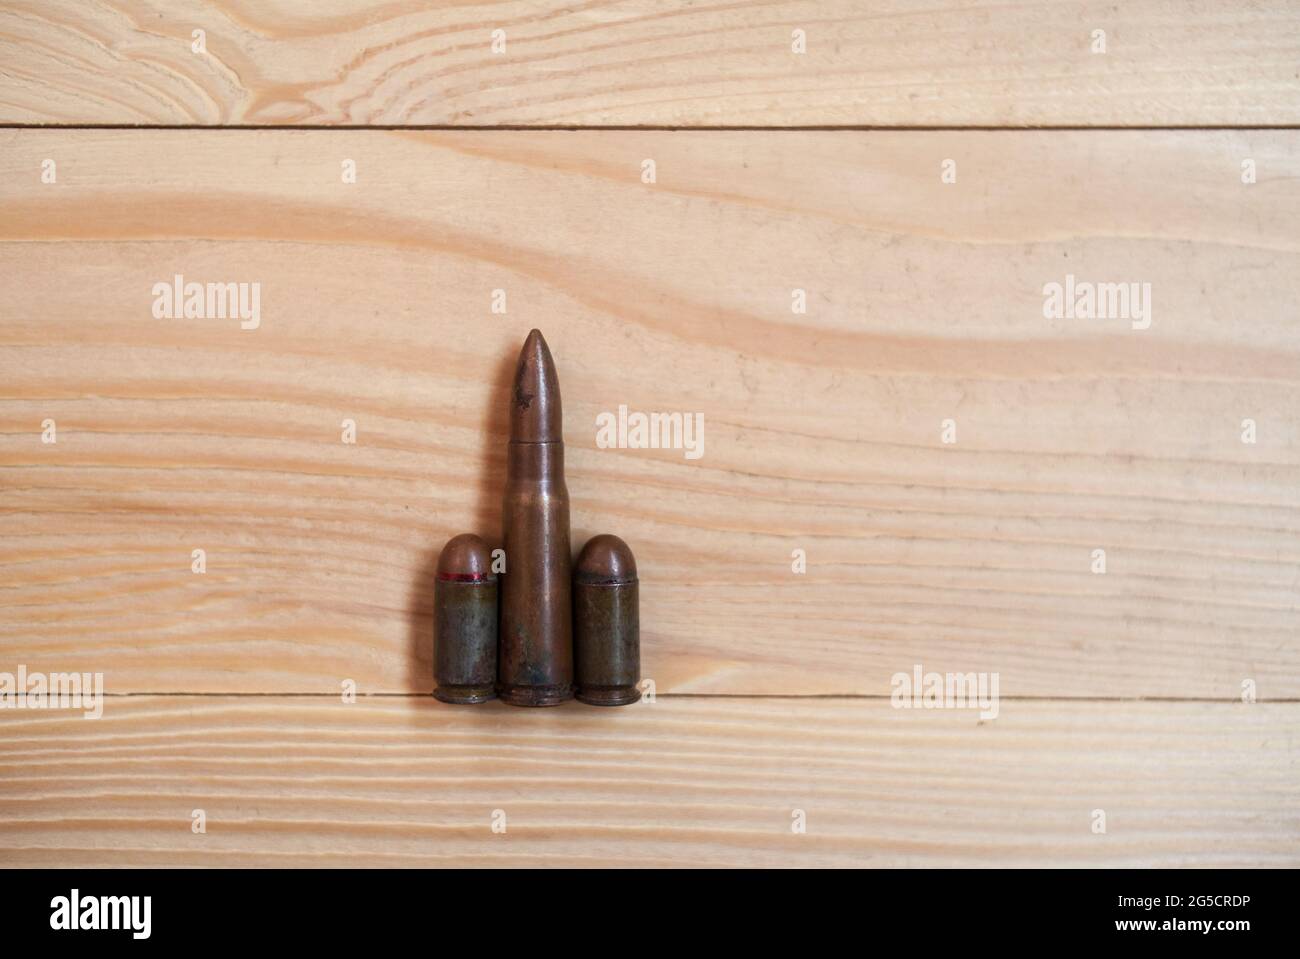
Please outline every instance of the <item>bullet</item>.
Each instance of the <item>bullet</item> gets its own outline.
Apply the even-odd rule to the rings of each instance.
[[[497,576],[492,572],[490,552],[486,543],[474,534],[461,534],[448,541],[440,554],[436,573],[434,605],[436,698],[444,702],[458,704],[479,703],[496,697],[498,589]]]
[[[626,543],[617,536],[603,534],[593,538],[584,547],[575,564],[573,595],[575,656],[577,700],[594,705],[617,706],[634,703],[640,698],[639,615],[638,579],[634,556]]]
[[[505,703],[523,706],[553,706],[573,697],[573,661],[569,498],[565,483],[560,390],[552,356],[540,331],[531,330],[520,353],[510,397],[510,430],[503,515],[505,558],[501,607],[498,694]]]

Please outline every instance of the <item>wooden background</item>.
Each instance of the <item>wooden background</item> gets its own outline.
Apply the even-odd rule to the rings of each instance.
[[[74,712],[0,711],[0,864],[1300,865],[1300,425],[1300,14],[1293,5],[1089,4],[752,3],[681,8],[642,2],[576,4],[48,3],[3,1],[0,25],[0,671],[103,671],[110,696],[98,722]],[[431,572],[442,542],[465,529],[498,536],[508,374],[530,327],[545,331],[562,376],[575,540],[615,531],[635,548],[642,574],[643,666],[656,700],[620,710],[449,707],[431,700]],[[594,418],[619,407],[704,414],[705,453],[597,449]],[[891,709],[890,678],[913,669],[999,673],[1001,711]],[[1043,284],[1082,280],[1152,284],[1152,323],[1043,318]],[[154,319],[153,284],[186,280],[261,283],[261,322]],[[1107,53],[1089,52],[1093,29],[1107,30]],[[791,30],[806,30],[808,53],[791,53]],[[207,551],[207,573],[191,573],[192,549]]]

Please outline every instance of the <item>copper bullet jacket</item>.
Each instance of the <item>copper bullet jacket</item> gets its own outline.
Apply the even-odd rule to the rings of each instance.
[[[593,705],[618,706],[633,703],[640,699],[639,612],[638,579],[634,556],[626,543],[616,536],[606,534],[595,537],[585,545],[576,562],[574,576],[574,632],[577,699]]]
[[[565,482],[560,392],[554,362],[541,332],[532,329],[520,353],[510,397],[510,436],[503,513],[505,568],[502,578],[497,692],[504,703],[523,706],[553,706],[573,697],[573,657],[569,497]]]
[[[435,581],[435,697],[443,702],[459,704],[479,703],[496,697],[498,634],[498,583],[490,564],[490,552],[486,543],[474,534],[462,534],[449,541],[440,554]]]

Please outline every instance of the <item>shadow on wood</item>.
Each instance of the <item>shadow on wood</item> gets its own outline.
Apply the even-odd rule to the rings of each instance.
[[[505,446],[508,439],[508,398],[517,359],[514,355],[503,356],[492,379],[486,400],[483,430],[488,441],[475,486],[477,493],[472,519],[464,531],[473,532],[483,537],[494,550],[502,543],[501,512],[505,479]],[[408,601],[407,688],[412,693],[431,694],[433,687],[433,617],[434,585],[439,555],[447,540],[443,540],[436,548],[423,555],[410,589]],[[451,535],[458,535],[461,530],[456,530]]]

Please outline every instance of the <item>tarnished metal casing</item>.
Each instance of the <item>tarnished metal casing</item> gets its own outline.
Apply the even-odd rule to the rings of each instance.
[[[498,582],[492,570],[489,547],[480,537],[463,533],[449,541],[440,555],[435,582],[434,611],[435,641],[435,697],[444,702],[458,704],[479,703],[496,697],[498,630]]]
[[[639,586],[634,556],[626,543],[616,536],[606,534],[595,537],[585,545],[575,564],[573,588],[576,698],[592,705],[617,706],[633,703],[640,699]]]
[[[573,661],[569,495],[565,481],[559,385],[550,351],[538,330],[531,331],[521,351],[511,395],[511,427],[503,512],[505,567],[502,583],[498,693],[503,702],[523,706],[552,706],[573,698]]]

